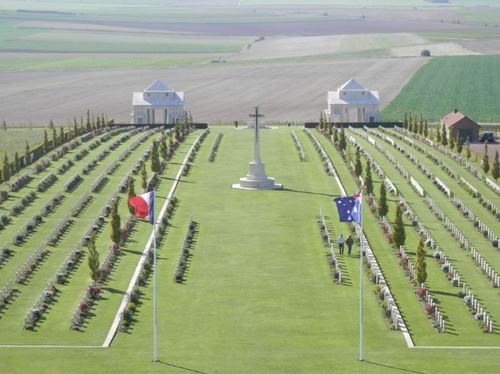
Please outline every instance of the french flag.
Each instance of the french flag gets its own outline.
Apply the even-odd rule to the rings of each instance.
[[[135,217],[143,219],[148,217],[150,223],[154,225],[154,191],[152,191],[136,196],[132,197],[128,199],[128,204],[135,209]]]

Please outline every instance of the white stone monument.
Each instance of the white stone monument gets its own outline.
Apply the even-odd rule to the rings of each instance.
[[[265,164],[261,161],[260,154],[260,147],[259,126],[258,119],[264,115],[259,114],[259,108],[255,106],[255,114],[250,114],[250,117],[255,117],[254,146],[254,154],[253,159],[249,164],[249,170],[247,175],[240,179],[240,183],[231,185],[233,188],[238,189],[250,190],[273,189],[281,189],[284,187],[280,184],[276,184],[273,178],[266,176],[265,169]]]

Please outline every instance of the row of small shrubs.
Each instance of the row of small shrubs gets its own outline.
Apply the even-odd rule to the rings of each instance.
[[[73,222],[69,215],[68,215],[61,219],[61,220],[58,224],[52,231],[49,235],[47,240],[47,244],[52,246],[56,245],[59,239],[68,229],[72,223]]]
[[[89,154],[89,150],[86,148],[84,148],[79,151],[75,153],[74,158],[73,158],[75,162],[78,161],[82,160],[83,158]]]
[[[70,327],[73,330],[80,330],[84,323],[86,318],[89,317],[89,313],[92,307],[99,298],[100,297],[101,289],[98,285],[94,284],[88,286],[84,295],[80,301],[73,314]]]
[[[10,222],[10,218],[6,215],[0,215],[0,230],[1,230]]]
[[[46,311],[48,307],[54,300],[56,294],[58,290],[53,282],[50,282],[46,289],[40,294],[39,299],[35,303],[30,309],[27,314],[24,320],[24,328],[28,330],[33,330],[41,318],[42,314]]]
[[[51,173],[50,173],[38,183],[37,188],[37,192],[43,192],[45,191],[53,185],[57,179],[57,177],[55,174]]]
[[[10,247],[6,244],[4,244],[0,253],[0,266],[12,255],[12,251]]]
[[[41,160],[36,164],[33,166],[32,170],[34,174],[38,174],[45,170],[46,168],[50,166],[51,162],[50,163],[50,159],[46,158]]]
[[[13,297],[16,290],[12,286],[12,282],[10,282],[0,290],[0,311],[5,308],[8,304],[10,299]]]
[[[26,261],[20,268],[16,274],[16,283],[21,284],[26,284],[28,278],[38,267],[43,260],[50,252],[45,248],[45,245],[42,245],[35,250],[35,251]]]
[[[68,159],[58,168],[57,173],[60,175],[64,174],[65,172],[71,168],[74,164],[72,160]]]
[[[107,183],[108,179],[106,173],[101,173],[94,182],[91,187],[91,191],[95,193],[100,191],[105,184]]]
[[[184,241],[180,251],[178,260],[176,268],[173,279],[174,283],[182,283],[184,280],[185,272],[187,268],[189,258],[191,257],[191,247],[197,225],[197,223],[192,220],[190,220],[187,231],[185,235]]]
[[[73,191],[82,180],[82,177],[77,173],[76,173],[66,182],[64,186],[64,190],[65,192],[69,192]]]
[[[83,252],[78,244],[71,252],[65,260],[63,264],[59,269],[55,277],[55,282],[58,284],[64,284],[72,271],[73,271],[80,260],[82,258]]]
[[[97,165],[97,161],[94,159],[90,161],[82,168],[82,174],[86,175],[90,173]]]
[[[34,191],[30,191],[29,193],[24,196],[13,205],[10,210],[10,216],[15,216],[19,215],[22,211],[34,201],[36,197],[36,193]]]
[[[20,176],[10,183],[10,192],[16,192],[18,191],[31,181],[32,179],[31,175],[27,173],[25,173]]]
[[[57,206],[63,201],[65,197],[61,192],[57,192],[42,208],[39,214],[45,217],[47,216],[54,211]]]
[[[216,139],[215,139],[210,152],[208,160],[209,162],[213,162],[215,159],[219,146],[223,136],[223,132],[219,132],[216,137]]]
[[[81,212],[89,203],[92,199],[92,194],[91,196],[88,192],[86,194],[82,196],[72,209],[71,212],[72,217],[77,217]]]

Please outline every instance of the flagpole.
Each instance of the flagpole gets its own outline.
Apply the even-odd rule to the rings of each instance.
[[[156,236],[156,221],[153,216],[154,221],[153,224],[153,242],[154,248],[153,246],[154,251],[153,256],[153,292],[154,314],[154,327],[153,325],[154,333],[154,340],[153,345],[154,343],[153,361],[156,362],[158,361],[158,332],[157,309],[157,259]],[[155,198],[155,193],[153,189],[153,202]]]
[[[359,291],[359,350],[359,361],[364,361],[363,342],[363,264],[364,242],[363,222],[362,207],[362,197],[361,195],[360,212],[360,242],[361,240],[360,247],[359,276],[359,284],[360,282]]]

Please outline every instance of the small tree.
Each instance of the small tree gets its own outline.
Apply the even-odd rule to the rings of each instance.
[[[369,195],[373,194],[373,182],[371,172],[371,165],[369,160],[367,160],[366,171],[365,170],[366,175],[365,180],[365,189],[367,194]]]
[[[91,278],[94,282],[94,284],[96,284],[99,278],[99,266],[100,268],[99,254],[96,249],[95,240],[95,236],[92,235],[88,245],[88,264],[90,272],[90,276]]]
[[[56,131],[55,127],[52,127],[52,149],[56,148],[58,144],[57,129]]]
[[[112,241],[118,246],[120,244],[121,240],[121,220],[120,216],[118,212],[118,200],[115,200],[112,207],[111,218],[111,229],[112,227],[111,237]]]
[[[357,177],[361,176],[362,172],[362,166],[360,152],[360,148],[358,147],[356,147],[356,151],[355,156],[356,157],[355,164],[355,174]]]
[[[46,130],[44,130],[44,138],[43,142],[44,154],[47,154],[50,150],[50,143],[48,139],[48,135]]]
[[[449,144],[451,150],[453,150],[455,147],[455,138],[454,140],[453,136],[450,135],[450,139]]]
[[[146,166],[144,162],[141,169],[142,185],[142,187],[144,191],[146,190],[147,186],[147,177],[148,179],[146,168]]]
[[[425,257],[426,253],[425,252],[423,240],[420,238],[417,248],[416,253],[416,264],[415,262],[416,278],[417,284],[422,285],[420,284],[426,283],[425,282],[427,278],[426,265]]]
[[[466,146],[466,158],[469,159],[471,158],[470,144],[468,140],[467,139]]]
[[[18,152],[15,152],[14,159],[14,170],[16,174],[18,173],[21,167]]]
[[[436,141],[440,143],[441,143],[441,128],[439,125],[436,129]]]
[[[378,211],[379,216],[383,217],[387,215],[388,211],[387,196],[386,197],[387,193],[384,183],[381,183],[379,200]]]
[[[2,128],[3,130],[7,130],[7,124],[5,120],[3,120],[2,123]]]
[[[345,133],[343,126],[342,125],[340,132],[339,146],[340,150],[345,150],[347,145]]]
[[[403,219],[403,213],[400,205],[398,204],[397,206],[395,219],[394,224],[394,233],[393,238],[396,248],[398,248],[403,245],[404,245],[406,237],[405,229]]]
[[[425,49],[421,51],[420,55],[423,57],[430,57],[431,55],[431,54],[430,50],[426,49]]]
[[[428,137],[428,122],[429,121],[425,120],[424,125],[424,136],[427,137]]]
[[[30,148],[28,141],[26,141],[25,154],[25,166],[28,166],[30,163],[31,159]]]
[[[333,135],[333,139],[335,144],[338,144],[339,140],[339,132],[337,127],[332,125]]]
[[[444,146],[448,145],[447,134],[447,130],[445,125],[442,126],[441,142]]]
[[[132,177],[130,177],[128,187],[128,197],[129,199],[132,197],[136,196],[135,189],[135,179]],[[128,205],[129,212],[132,214],[136,213],[135,212],[135,210],[132,206]]]
[[[152,172],[154,172],[158,173],[160,168],[160,163],[158,146],[158,142],[155,140],[153,140],[152,150],[151,155],[151,168]]]
[[[160,146],[160,154],[163,160],[166,160],[168,156],[168,147],[166,142],[166,138],[164,135],[161,139]]]
[[[87,132],[91,132],[92,130],[92,126],[90,116],[90,111],[88,110],[87,109],[86,126],[86,130]]]
[[[460,155],[462,153],[463,147],[463,142],[462,137],[461,137],[457,135],[456,143],[457,145],[457,151]]]
[[[494,179],[497,180],[500,176],[500,169],[499,154],[498,149],[495,153],[495,157],[492,170],[491,173]]]
[[[408,129],[408,114],[406,111],[404,114],[403,125],[404,129]]]
[[[482,168],[485,174],[487,174],[490,169],[489,161],[488,148],[488,141],[485,141],[484,153],[482,161]]]
[[[3,179],[4,181],[8,181],[10,179],[11,173],[11,169],[8,157],[6,152],[5,152],[3,164]]]

